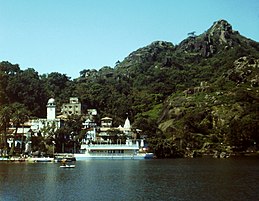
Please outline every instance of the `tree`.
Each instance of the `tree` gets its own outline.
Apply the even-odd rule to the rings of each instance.
[[[56,72],[54,72],[47,75],[42,76],[41,79],[42,83],[44,86],[46,93],[47,97],[51,97],[55,98],[55,100],[57,107],[60,107],[64,100],[67,100],[68,97],[72,96],[74,90],[73,87],[74,87],[73,83],[67,75]]]
[[[22,136],[18,136],[17,133],[19,127],[26,122],[29,118],[29,112],[26,107],[22,104],[18,103],[13,103],[11,107],[12,112],[11,115],[11,120],[13,124],[14,128],[15,126],[15,131],[13,139],[13,143],[10,151],[10,155],[13,155],[15,146],[15,140],[20,138],[23,142],[23,134]],[[22,149],[21,150],[22,152]]]
[[[7,87],[9,82],[11,78],[16,76],[20,71],[20,69],[18,65],[14,65],[6,61],[2,61],[4,62],[0,62],[0,105],[4,104],[8,104],[9,102],[9,94],[7,90]]]
[[[17,64],[14,65],[7,61],[4,61],[0,62],[0,71],[6,74],[7,75],[13,75],[17,74],[20,70],[19,65]]]
[[[68,147],[71,151],[71,147],[75,152],[75,148],[80,145],[78,143],[79,139],[82,139],[81,132],[82,125],[82,121],[81,116],[77,115],[71,115],[73,116],[69,116],[67,120],[64,122],[64,126],[60,128],[55,132],[56,150],[60,152],[65,152]]]
[[[7,136],[6,138],[7,133],[7,129],[10,123],[11,115],[11,107],[7,105],[3,105],[0,109],[0,133],[1,131],[3,132],[3,136],[1,136],[1,146],[0,144],[1,148],[2,148],[6,149],[7,147]]]
[[[45,114],[45,105],[48,98],[46,95],[46,92],[43,86],[38,74],[34,69],[30,68],[23,71],[20,70],[20,71],[14,74],[6,74],[2,75],[3,80],[5,81],[0,81],[0,86],[4,87],[2,91],[6,97],[4,101],[7,103],[5,104],[11,104],[17,102],[24,104],[32,113],[35,116],[40,116]],[[1,74],[0,72],[0,76],[1,78]]]

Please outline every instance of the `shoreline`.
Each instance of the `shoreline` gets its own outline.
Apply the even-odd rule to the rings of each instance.
[[[215,154],[203,154],[194,156],[180,157],[178,158],[187,159],[194,158],[192,159],[199,158],[208,158],[223,159],[243,157],[258,157],[259,159],[259,151],[255,151],[257,152],[244,152],[226,153],[222,154],[224,155],[219,155],[215,156]],[[53,158],[45,157],[41,158],[27,157],[29,158],[13,157],[10,158],[6,157],[0,157],[0,162],[6,162],[23,163],[23,162],[30,163],[38,163],[43,162],[54,163],[57,162],[53,159],[54,160],[42,160],[45,159],[51,159]],[[174,157],[168,158],[159,158],[155,157],[152,159],[156,160],[157,159],[179,159],[177,158],[172,158]],[[38,159],[40,160],[35,160]],[[107,160],[109,159],[104,159]]]

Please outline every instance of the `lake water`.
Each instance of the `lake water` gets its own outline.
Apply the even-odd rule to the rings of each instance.
[[[112,200],[158,200],[193,201],[222,201],[245,201],[249,200],[254,201],[259,200],[259,158],[213,159],[198,158],[198,159],[147,160],[103,160],[81,161],[76,162],[76,168],[68,169],[60,168],[58,163],[0,163],[0,201],[50,201],[61,200],[65,201]]]

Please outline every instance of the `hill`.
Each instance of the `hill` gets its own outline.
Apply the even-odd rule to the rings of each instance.
[[[158,157],[180,157],[204,154],[227,154],[231,152],[252,151],[257,151],[259,142],[258,124],[259,92],[259,43],[240,35],[238,31],[233,30],[231,25],[226,20],[218,20],[208,30],[201,34],[190,33],[188,37],[177,45],[164,41],[156,41],[131,53],[121,62],[117,62],[114,68],[106,66],[99,70],[85,69],[80,72],[80,77],[72,81],[67,76],[56,72],[48,75],[40,75],[33,69],[21,70],[18,65],[14,65],[8,62],[0,62],[0,105],[11,104],[18,102],[24,105],[30,112],[32,116],[45,116],[46,101],[51,97],[55,98],[58,108],[72,96],[79,97],[85,112],[87,108],[98,108],[98,115],[97,120],[105,116],[113,117],[115,125],[122,125],[128,115],[134,127],[142,130],[148,141],[150,146]]]
[[[176,46],[169,42],[159,41],[153,43],[132,53],[116,67],[115,71],[127,73],[132,80],[134,90],[145,91],[147,96],[153,96],[153,103],[146,103],[146,110],[135,115],[139,127],[144,117],[158,127],[152,142],[157,155],[164,157],[191,155],[195,153],[208,154],[236,151],[243,151],[249,149],[257,149],[258,137],[258,119],[259,81],[258,77],[259,69],[258,63],[259,53],[259,44],[242,36],[236,31],[232,30],[232,26],[226,20],[221,20],[214,23],[209,29],[199,36],[192,35]],[[147,130],[147,123],[143,127]]]

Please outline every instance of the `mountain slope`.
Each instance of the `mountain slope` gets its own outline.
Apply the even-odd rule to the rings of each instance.
[[[198,36],[191,36],[184,40],[178,45],[174,46],[171,42],[158,41],[154,42],[147,46],[139,49],[133,52],[114,68],[120,72],[125,71],[134,78],[139,75],[152,76],[158,72],[163,71],[170,73],[175,70],[182,70],[195,71],[196,75],[192,75],[191,79],[202,76],[199,71],[205,71],[212,70],[209,75],[204,75],[204,79],[208,80],[214,72],[218,77],[218,74],[223,72],[230,68],[233,62],[240,57],[248,55],[258,57],[259,44],[256,42],[242,36],[236,31],[232,30],[232,26],[224,20],[221,20],[216,22],[204,33]],[[198,84],[193,82],[191,84]]]
[[[231,25],[226,20],[218,20],[207,31],[198,36],[192,35],[176,46],[168,42],[158,41],[132,52],[125,60],[118,64],[114,70],[118,73],[126,73],[130,80],[132,89],[145,92],[153,95],[154,100],[146,106],[146,110],[138,111],[135,116],[136,126],[142,127],[141,120],[154,119],[148,126],[157,125],[159,129],[151,131],[157,133],[156,137],[150,143],[158,156],[167,157],[182,155],[191,155],[196,152],[209,153],[238,150],[244,150],[257,148],[258,138],[258,100],[259,95],[258,80],[259,68],[258,64],[259,52],[259,44],[242,36],[237,32],[233,30]],[[138,93],[133,95],[142,96]]]

